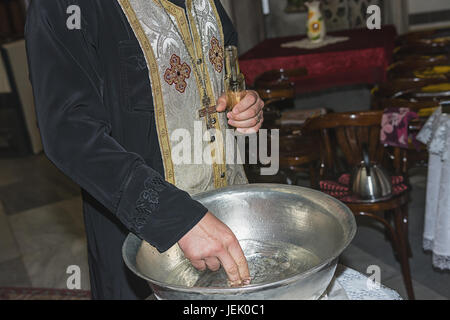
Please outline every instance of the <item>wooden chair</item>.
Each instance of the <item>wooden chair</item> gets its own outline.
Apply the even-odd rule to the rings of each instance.
[[[301,133],[301,127],[290,126],[292,127],[283,127],[280,132],[280,151],[279,158],[280,172],[284,177],[287,184],[298,184],[298,173],[305,173],[309,174],[310,186],[314,188],[318,185],[318,166],[320,162],[320,146],[317,142],[318,135]]]
[[[395,48],[393,57],[394,61],[398,61],[407,59],[407,57],[413,55],[413,56],[422,55],[422,56],[427,55],[450,55],[450,43],[446,42],[443,43],[439,42],[433,43],[413,43],[400,46]]]
[[[293,79],[305,76],[307,75],[307,70],[304,68],[298,68],[296,69],[286,70],[282,69],[278,70],[271,70],[266,72],[262,74],[257,77],[254,83],[255,89],[263,100],[269,103],[273,101],[291,99],[295,99],[295,87]]]
[[[319,176],[321,181],[338,178],[341,173],[350,173],[353,168],[361,162],[362,158],[361,144],[368,144],[371,160],[387,168],[390,161],[386,149],[380,142],[380,136],[382,111],[370,111],[366,112],[333,113],[312,119],[305,124],[304,132],[319,132],[321,139],[322,162],[320,167]],[[392,195],[389,199],[373,203],[355,202],[345,202],[356,216],[368,217],[380,222],[384,225],[392,241],[393,247],[400,262],[404,281],[409,298],[414,300],[414,295],[409,263],[410,250],[408,238],[408,190],[396,195]],[[396,174],[404,173],[400,161],[393,161],[392,168]],[[395,221],[392,225],[390,217]]]
[[[436,83],[425,86],[411,90],[402,95],[403,98],[412,101],[420,101],[424,102],[429,101],[441,102],[441,103],[450,101],[450,82],[442,82],[440,83]]]
[[[407,63],[412,62],[433,63],[431,62],[442,63],[446,63],[450,60],[450,56],[448,54],[434,55],[426,55],[416,54],[412,53],[414,54],[407,55],[403,57],[399,61],[399,59],[395,60],[394,64],[397,63],[405,62]]]
[[[372,91],[372,109],[381,109],[380,103],[384,99],[403,99],[413,101],[421,100],[422,101],[439,101],[446,100],[438,93],[432,94],[427,97],[420,98],[420,93],[422,88],[448,82],[444,79],[436,78],[404,78],[400,79],[392,79],[375,87]]]
[[[388,107],[403,108],[408,108],[412,110],[413,111],[418,112],[423,109],[426,109],[439,107],[439,103],[435,101],[421,101],[413,102],[403,99],[383,99],[381,100],[380,109],[383,110]]]
[[[294,80],[300,77],[306,76],[307,72],[306,68],[295,68],[297,69],[284,70],[284,69],[268,71],[258,76],[255,81],[254,84],[255,89],[265,103],[265,115],[264,115],[266,127],[274,125],[274,121],[281,116],[281,111],[294,105],[294,100],[296,96]]]
[[[429,66],[450,64],[450,55],[418,55],[414,54],[403,57],[405,58],[397,61],[393,63],[388,67],[388,71],[396,71],[400,72],[409,71],[410,69],[414,69],[418,67],[429,67]]]
[[[433,42],[445,42],[449,41],[450,33],[450,28],[442,28],[440,29],[435,29],[422,31],[412,32],[406,34],[398,37],[396,40],[396,45],[415,44],[429,44]]]
[[[288,90],[285,92],[291,92],[294,87],[294,83],[295,79],[303,77],[309,74],[306,68],[295,68],[286,70],[285,69],[273,70],[268,71],[263,73],[256,78],[254,83],[254,87],[258,90],[262,97],[267,98],[279,98],[278,89],[284,97],[283,90]]]
[[[317,182],[316,166],[318,162],[320,154],[317,143],[311,137],[301,134],[301,125],[297,125],[283,126],[280,121],[283,110],[288,109],[292,109],[296,95],[294,82],[296,78],[304,77],[307,73],[306,67],[286,70],[282,69],[278,70],[271,70],[258,76],[253,85],[265,103],[263,129],[280,129],[280,172],[283,177],[283,182],[288,183],[297,183],[298,173],[308,173],[310,177],[310,184],[314,186]]]
[[[433,78],[442,79],[442,81],[450,81],[450,63],[436,62],[432,62],[426,63],[415,61],[402,61],[396,63],[389,67],[387,73],[388,79],[413,79],[417,78],[420,79],[428,79]]]
[[[376,109],[380,109],[380,104],[383,99],[400,99],[415,102],[443,103],[448,104],[450,101],[450,82],[441,80],[436,78],[422,79],[415,78],[417,79],[396,79],[382,84],[376,87],[372,91],[372,108]]]

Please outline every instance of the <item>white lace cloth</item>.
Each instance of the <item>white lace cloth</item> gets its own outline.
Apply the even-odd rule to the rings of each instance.
[[[321,300],[402,300],[401,296],[395,291],[386,287],[381,284],[376,284],[370,280],[367,276],[342,265],[338,265],[335,276],[332,281],[326,292],[322,297]]]
[[[418,140],[428,145],[429,157],[427,187],[425,221],[423,246],[425,250],[432,251],[433,257],[433,266],[443,270],[450,269],[450,115],[442,113],[442,108],[439,108],[429,119],[417,137]]]

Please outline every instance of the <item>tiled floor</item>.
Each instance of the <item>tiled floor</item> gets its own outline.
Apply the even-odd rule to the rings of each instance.
[[[81,282],[83,290],[89,288],[86,243],[82,218],[81,197],[77,197],[59,202],[28,210],[10,217],[13,233],[16,238],[22,255],[22,259],[33,287],[66,288],[67,274],[67,268],[72,265],[78,265],[81,269]]]
[[[11,215],[17,213],[30,209],[39,207],[73,197],[79,195],[79,188],[63,175],[43,156],[28,157],[15,159],[0,159],[0,201],[2,201],[7,215]]]
[[[42,155],[17,159],[0,159],[0,286],[7,286],[65,288],[68,275],[65,270],[71,265],[78,265],[81,269],[81,287],[85,290],[89,289],[86,245],[81,208],[81,200],[77,186],[65,177]],[[418,170],[413,176],[416,193],[412,198],[411,211],[411,242],[413,246],[414,256],[411,262],[417,299],[450,299],[450,273],[437,272],[431,266],[430,257],[422,252],[420,242],[423,219],[425,175],[423,171]],[[368,226],[361,225],[353,243],[343,254],[340,262],[365,274],[369,265],[378,265],[381,269],[382,283],[396,290],[405,298],[405,292],[398,264],[393,257],[390,244],[384,239],[384,235]]]
[[[81,269],[81,289],[89,289],[86,242],[83,223],[79,188],[53,166],[43,154],[19,159],[0,159],[0,286],[25,286],[57,288],[67,288],[66,283],[68,277],[67,268],[71,265],[78,265]]]

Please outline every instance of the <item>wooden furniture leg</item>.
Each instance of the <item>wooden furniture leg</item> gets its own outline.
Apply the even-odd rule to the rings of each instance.
[[[412,282],[409,262],[407,242],[405,232],[403,219],[404,215],[403,211],[400,207],[395,210],[395,216],[394,218],[396,234],[397,234],[398,252],[398,256],[400,261],[402,272],[403,277],[409,300],[414,300],[415,299]]]

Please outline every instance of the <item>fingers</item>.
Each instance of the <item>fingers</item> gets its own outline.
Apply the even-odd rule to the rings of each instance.
[[[226,96],[224,93],[217,101],[216,110],[219,112],[224,112],[226,110],[227,102]]]
[[[260,114],[262,107],[262,106],[255,105],[241,113],[237,114],[228,113],[227,116],[230,121],[244,121],[249,120],[255,118]]]
[[[230,254],[236,263],[237,264],[241,280],[242,280],[242,284],[246,285],[250,284],[250,274],[247,260],[242,249],[237,240],[231,244],[228,248],[228,250]]]
[[[229,252],[224,248],[217,256],[221,263],[227,275],[229,282],[230,286],[235,287],[233,286],[238,286],[242,284],[242,280],[239,272],[239,268],[237,264]]]
[[[205,271],[207,267],[210,271],[217,271],[220,269],[221,265],[219,259],[215,257],[211,257],[203,260],[197,260],[191,261],[191,263],[194,267],[195,268],[200,271]]]
[[[259,123],[255,126],[250,128],[238,128],[236,129],[239,133],[247,135],[252,134],[254,134],[258,132],[262,126],[264,120],[262,116],[261,119]]]
[[[219,259],[216,257],[210,257],[205,259],[206,266],[212,271],[218,271],[220,269],[221,265]]]
[[[191,261],[191,263],[194,267],[195,268],[200,271],[202,271],[206,270],[206,264],[204,260],[193,260],[195,261]]]
[[[235,236],[232,234],[225,238],[224,245],[224,250],[220,251],[218,256],[226,272],[231,286],[238,286],[243,284],[246,285],[250,283],[250,274],[248,266],[247,260],[241,247],[238,241]]]
[[[264,102],[262,100],[258,100],[257,102],[241,112],[236,114],[234,112],[235,109],[233,109],[233,112],[228,113],[227,116],[230,120],[241,121],[250,119],[255,117],[260,113],[264,106]]]
[[[228,277],[230,286],[238,286],[244,284],[249,284],[250,279],[247,261],[236,237],[230,229],[222,222],[209,212],[202,220],[182,238],[178,242],[178,243],[186,258],[190,260],[192,265],[198,270],[203,271],[207,268],[213,271],[219,270],[222,265]]]
[[[258,94],[254,91],[247,91],[245,96],[236,106],[235,105],[231,114],[236,115],[245,111],[254,105],[258,102],[259,98]]]
[[[233,110],[233,111],[227,114],[228,120],[229,125],[237,128],[237,131],[244,134],[250,134],[258,132],[262,125],[263,119],[263,111],[264,103],[259,97],[257,93],[253,91],[248,91],[245,97]]]
[[[231,119],[228,121],[230,125],[235,127],[236,128],[252,128],[256,126],[261,122],[263,115],[262,111],[258,112],[260,113],[252,113],[252,117],[239,121]]]

